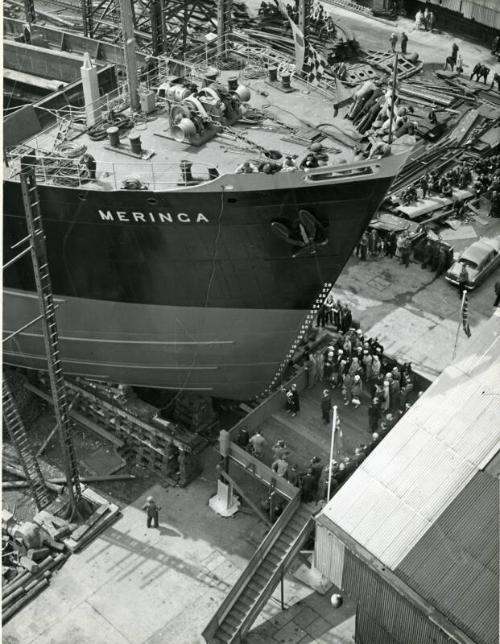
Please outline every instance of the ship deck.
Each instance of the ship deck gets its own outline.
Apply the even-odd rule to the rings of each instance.
[[[267,161],[264,150],[275,150],[294,157],[298,163],[304,158],[312,139],[321,141],[329,157],[328,166],[349,163],[354,159],[352,148],[359,137],[348,121],[333,118],[332,102],[327,96],[299,78],[292,77],[292,92],[284,92],[278,84],[270,85],[263,70],[259,78],[245,79],[245,69],[239,71],[239,81],[251,90],[251,98],[247,104],[250,114],[261,113],[265,118],[254,123],[238,122],[198,147],[177,141],[171,136],[167,106],[160,103],[152,114],[139,116],[132,130],[128,130],[121,139],[120,148],[113,148],[107,140],[93,141],[86,132],[69,131],[65,147],[68,152],[86,151],[97,160],[96,181],[77,179],[76,185],[85,189],[109,191],[122,188],[125,181],[131,178],[139,179],[143,187],[153,190],[177,189],[182,179],[180,165],[183,160],[191,161],[193,177],[207,181],[209,168],[216,168],[220,175],[233,174],[238,166],[245,161],[260,163]],[[55,149],[59,127],[55,125],[25,141],[25,146],[38,150],[39,159],[48,154],[52,161],[59,156]],[[47,184],[72,185],[71,180],[65,181],[68,157],[61,157],[58,170],[46,171],[44,165],[37,170],[38,180]],[[143,153],[142,158],[132,153],[128,137],[132,134],[140,135]],[[228,78],[238,76],[236,71],[222,71],[217,81],[226,86]],[[19,163],[11,162],[5,176],[13,176],[19,169]],[[323,136],[312,128],[327,124],[329,136]],[[122,115],[129,114],[128,108]]]

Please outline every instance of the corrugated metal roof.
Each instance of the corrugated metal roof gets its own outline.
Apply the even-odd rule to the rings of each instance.
[[[323,510],[324,514],[393,571],[403,559],[471,480],[484,460],[500,448],[500,310],[494,315],[468,343],[467,353],[454,364],[445,370],[377,448],[363,463]]]
[[[395,572],[419,593],[438,608],[478,643],[498,644],[498,607],[499,593],[498,570],[499,544],[498,517],[500,498],[499,480],[487,473],[477,472],[474,477],[400,563]]]

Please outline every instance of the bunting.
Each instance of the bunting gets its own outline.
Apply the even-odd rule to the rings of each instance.
[[[326,70],[326,62],[324,59],[310,43],[306,41],[305,44],[304,58],[302,70],[305,75],[308,82],[314,85],[318,85]]]

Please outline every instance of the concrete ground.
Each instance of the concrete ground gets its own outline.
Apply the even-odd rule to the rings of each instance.
[[[335,297],[350,303],[355,319],[359,320],[363,330],[371,337],[378,337],[384,347],[385,352],[403,362],[410,361],[418,372],[432,381],[451,362],[455,354],[469,340],[459,326],[461,304],[457,288],[448,283],[443,276],[439,277],[429,270],[422,269],[420,264],[413,259],[407,269],[396,260],[384,257],[368,259],[365,263],[352,256],[333,288]],[[499,268],[477,288],[469,294],[469,318],[472,334],[480,332],[481,326],[493,314],[494,284],[500,277]],[[468,238],[450,242],[458,254],[479,237],[491,237],[500,235],[500,220],[481,216],[480,220],[473,220]]]
[[[265,525],[245,509],[229,519],[221,518],[209,509],[208,500],[216,491],[215,473],[216,453],[207,449],[204,473],[186,489],[171,488],[165,489],[158,485],[148,488],[131,504],[123,508],[123,516],[80,553],[72,556],[54,576],[48,588],[3,627],[3,644],[195,644],[202,641],[200,634],[246,565],[265,533]],[[330,593],[324,598],[291,576],[285,580],[284,594],[286,610],[281,611],[279,587],[259,618],[250,642],[257,644],[268,642],[288,644],[313,641],[346,644],[352,641],[354,608],[348,601],[338,612],[329,605]],[[159,529],[147,529],[145,515],[141,508],[150,493],[161,506]]]
[[[264,534],[265,526],[246,509],[230,519],[219,518],[208,508],[208,500],[216,490],[214,467],[218,457],[208,449],[204,473],[186,489],[164,488],[144,482],[134,501],[123,507],[123,517],[78,555],[72,556],[41,595],[13,618],[3,629],[3,641],[8,644],[198,644],[202,631],[245,566]],[[365,264],[352,258],[335,286],[339,297],[350,301],[363,328],[382,339],[388,353],[413,362],[432,376],[452,359],[458,318],[458,297],[454,289],[413,262],[407,270],[388,259],[377,259]],[[330,592],[323,597],[292,577],[285,581],[286,611],[281,612],[278,589],[248,637],[249,644],[305,644],[311,642],[345,644],[353,641],[354,607],[347,601],[340,610],[333,610],[329,603]],[[478,59],[494,68],[493,62],[486,48],[445,34],[414,32],[412,20],[402,19],[388,24],[328,6],[335,19],[354,31],[363,47],[385,50],[390,32],[405,30],[409,36],[409,51],[418,51],[423,62],[442,62],[456,39],[460,46],[467,74]],[[493,276],[471,296],[470,313],[473,333],[479,332],[482,320],[491,314]],[[160,530],[147,530],[141,507],[148,494],[153,494],[162,506]],[[309,451],[324,455],[327,443],[326,434],[312,444]],[[349,438],[355,444],[364,431],[366,417],[360,408],[364,426]],[[298,430],[293,436],[295,452],[301,452]],[[315,393],[310,393],[309,404],[315,406]],[[458,337],[459,346],[467,339],[460,333]]]

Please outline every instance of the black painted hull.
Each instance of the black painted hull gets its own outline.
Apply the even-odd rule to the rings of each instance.
[[[175,191],[166,192],[82,190],[44,185],[39,188],[54,295],[61,300],[58,317],[65,372],[144,386],[192,389],[230,398],[248,398],[265,389],[299,330],[305,314],[325,282],[335,282],[359,238],[385,194],[393,178],[393,174],[316,186],[239,191]],[[30,259],[26,256],[4,272],[4,334],[13,331],[38,314]],[[295,247],[273,233],[271,222],[278,221],[297,231],[299,209],[309,210],[320,223],[328,241],[312,254],[306,251],[294,257]],[[27,234],[19,184],[10,180],[4,184],[4,262],[14,254],[10,247]],[[43,346],[39,329],[35,325],[4,345],[4,362],[43,369]]]

